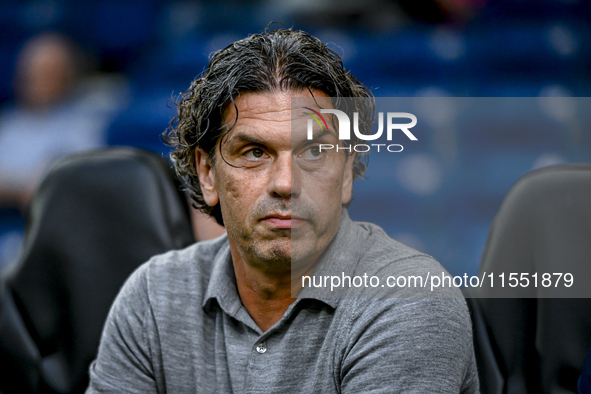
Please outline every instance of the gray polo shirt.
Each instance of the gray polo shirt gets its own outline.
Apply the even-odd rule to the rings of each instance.
[[[431,289],[419,287],[364,286],[338,289],[306,287],[278,322],[263,334],[242,304],[237,290],[228,241],[224,236],[214,240],[195,244],[185,249],[156,256],[142,266],[128,279],[113,305],[105,326],[97,358],[90,367],[91,382],[87,393],[433,393],[478,393],[478,382],[473,348],[470,317],[463,297],[457,289]],[[433,275],[445,271],[434,259],[390,239],[381,228],[372,224],[352,222],[344,210],[338,233],[319,263],[315,276],[375,276],[385,284],[388,277]]]

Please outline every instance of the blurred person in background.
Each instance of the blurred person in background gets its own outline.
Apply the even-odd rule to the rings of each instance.
[[[15,105],[4,110],[0,117],[0,206],[24,208],[39,180],[53,160],[70,153],[101,146],[105,144],[104,130],[107,123],[106,118],[98,111],[93,110],[84,105],[76,90],[79,80],[81,68],[81,58],[78,50],[70,39],[58,33],[42,33],[26,42],[19,54],[15,69]]]

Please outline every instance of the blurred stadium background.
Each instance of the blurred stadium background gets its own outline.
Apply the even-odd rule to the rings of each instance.
[[[488,0],[387,1],[311,0],[284,1],[60,0],[6,1],[0,2],[0,103],[7,108],[14,100],[12,82],[16,56],[28,38],[45,31],[59,31],[71,37],[84,51],[86,68],[84,94],[92,105],[109,107],[109,124],[105,131],[107,145],[130,145],[167,154],[159,136],[175,112],[171,97],[188,88],[190,81],[205,69],[210,54],[239,38],[262,31],[272,20],[286,26],[306,30],[324,40],[342,56],[346,68],[372,89],[376,97],[424,97],[447,96],[474,97],[587,97],[591,89],[591,3],[580,0]],[[395,159],[370,158],[368,180],[357,181],[350,216],[378,222],[390,235],[436,257],[452,274],[476,273],[490,225],[508,189],[520,176],[533,169],[557,163],[591,161],[590,130],[583,128],[578,135],[561,130],[550,140],[532,130],[517,141],[490,124],[482,124],[483,130],[458,139],[457,133],[445,134],[453,122],[442,116],[438,127],[432,127],[421,149]],[[5,208],[0,211],[0,267],[15,259],[24,228],[24,219],[18,210]]]

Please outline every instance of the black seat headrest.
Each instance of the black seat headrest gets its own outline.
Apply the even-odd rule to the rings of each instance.
[[[18,378],[18,361],[8,362],[15,357],[29,364],[29,372],[23,377],[31,387],[49,386],[64,392],[82,392],[87,383],[87,367],[95,356],[103,324],[111,304],[122,284],[135,268],[155,254],[184,247],[193,242],[188,205],[167,162],[154,154],[130,148],[113,148],[69,156],[54,165],[36,192],[31,203],[23,248],[20,259],[3,276],[4,296],[1,303],[13,302],[13,306],[0,311],[0,367],[0,380]],[[20,329],[2,321],[10,308],[19,312]],[[23,340],[31,342],[34,346],[28,355],[9,347]],[[12,345],[1,334],[10,325],[22,339],[12,339]]]

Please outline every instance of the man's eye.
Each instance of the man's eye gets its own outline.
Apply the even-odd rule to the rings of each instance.
[[[314,145],[316,146],[311,146],[304,151],[302,152],[301,157],[307,159],[318,159],[322,154],[323,153],[318,145]]]
[[[318,146],[314,146],[309,149],[311,155],[314,156],[319,156],[321,152],[320,153],[320,148]]]
[[[254,148],[256,149],[252,149],[245,153],[248,158],[254,158],[258,159],[263,157],[264,156],[264,152],[263,150],[259,148]]]

